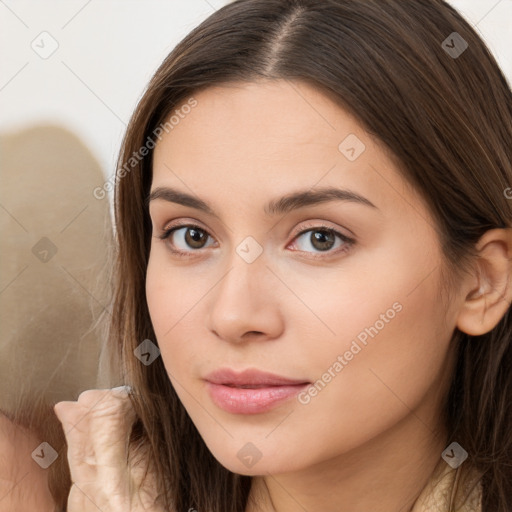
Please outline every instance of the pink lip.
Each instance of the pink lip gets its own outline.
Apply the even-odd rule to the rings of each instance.
[[[311,383],[304,380],[291,379],[281,376],[253,369],[249,369],[239,373],[227,368],[210,373],[206,378],[209,395],[217,405],[226,411],[237,414],[256,414],[269,410],[285,400],[297,394]]]

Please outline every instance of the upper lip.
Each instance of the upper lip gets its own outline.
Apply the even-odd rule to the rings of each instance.
[[[248,369],[238,372],[228,368],[222,368],[212,372],[205,377],[205,380],[215,384],[219,384],[235,386],[259,386],[266,385],[270,386],[289,385],[305,384],[310,382],[303,379],[293,379],[255,369]]]

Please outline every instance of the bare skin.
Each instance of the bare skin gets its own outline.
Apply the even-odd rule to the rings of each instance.
[[[47,470],[39,466],[32,457],[32,453],[41,442],[32,432],[11,422],[8,418],[0,413],[0,512],[20,512],[30,510],[37,510],[41,512],[54,512],[54,504],[52,496],[48,487],[47,476]]]
[[[143,483],[144,466],[148,461],[141,457],[143,464],[134,465],[131,460],[127,465],[128,443],[131,428],[135,420],[135,415],[126,389],[122,388],[90,390],[81,393],[77,401],[66,401],[57,403],[54,410],[62,424],[68,445],[67,456],[71,472],[72,485],[68,499],[67,512],[96,512],[100,509],[104,512],[164,512],[162,508],[155,504],[156,498],[153,475],[150,471],[148,477]]]
[[[295,510],[409,512],[446,447],[446,433],[440,419],[440,403],[450,383],[454,359],[450,341],[455,327],[474,336],[490,331],[505,313],[511,300],[510,265],[512,242],[509,230],[489,230],[478,243],[480,254],[473,273],[462,279],[448,304],[439,298],[442,257],[433,221],[421,197],[404,182],[387,153],[347,113],[309,85],[279,81],[210,88],[196,95],[197,106],[165,135],[155,149],[152,191],[169,186],[207,202],[216,215],[159,198],[150,202],[153,235],[145,289],[151,318],[168,376],[203,439],[217,460],[232,472],[254,476],[247,512],[291,512]],[[210,399],[204,379],[208,373],[221,367],[254,368],[313,383],[332,377],[319,392],[283,402],[272,410],[252,415],[228,413]],[[312,205],[274,216],[263,213],[266,202],[299,190],[315,190],[329,186],[351,190],[372,201],[376,208],[354,202],[337,200]],[[104,416],[98,415],[68,442],[72,446],[124,443],[128,430],[119,426],[132,420],[128,414],[118,414],[121,401]],[[91,494],[105,495],[98,463],[109,466],[125,507],[113,504],[107,511],[138,510],[124,479],[130,473],[117,454],[95,460],[89,483]],[[312,231],[323,231],[322,224],[356,241],[351,245],[336,236],[333,248],[321,250],[311,242]],[[349,134],[355,134],[366,149],[352,161],[337,148]],[[179,228],[165,240],[160,237],[177,224],[198,226],[204,235],[204,247],[190,246],[190,230]],[[55,408],[59,417],[71,422],[78,403],[66,401]],[[378,332],[350,356],[353,341],[373,326]],[[263,250],[250,264],[243,256],[259,246],[240,244],[250,235]],[[238,453],[249,443],[258,460],[250,467]],[[68,459],[76,476],[80,463],[79,456]],[[344,361],[339,372],[334,365],[340,355]],[[179,258],[172,249],[186,254]]]

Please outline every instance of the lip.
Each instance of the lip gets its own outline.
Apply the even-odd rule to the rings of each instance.
[[[254,369],[250,369],[240,372],[226,368],[210,373],[205,379],[209,394],[213,402],[225,411],[236,414],[257,414],[265,412],[276,407],[286,400],[294,396],[311,384],[305,380],[292,379]]]
[[[204,379],[214,384],[219,384],[238,387],[245,386],[264,386],[268,387],[275,386],[283,386],[310,383],[305,379],[293,379],[255,369],[248,369],[238,372],[229,368],[221,368],[207,375]]]

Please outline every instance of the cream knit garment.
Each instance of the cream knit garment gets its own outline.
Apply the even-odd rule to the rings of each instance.
[[[481,483],[478,479],[478,474],[475,470],[471,473],[471,477],[464,485],[460,483],[461,471],[464,465],[459,466],[456,470],[452,468],[442,460],[436,468],[433,475],[416,501],[414,506],[411,512],[482,512],[482,488]],[[455,489],[461,487],[461,496],[455,496]]]

